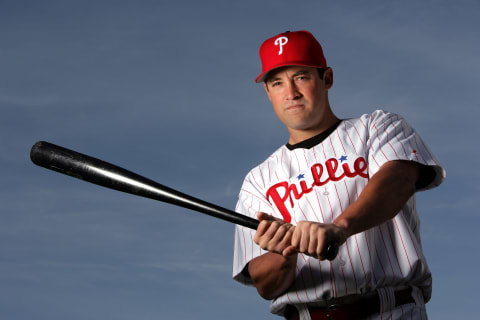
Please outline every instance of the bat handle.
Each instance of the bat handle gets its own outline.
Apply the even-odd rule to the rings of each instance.
[[[327,246],[325,257],[327,260],[331,261],[335,259],[338,253],[339,249],[339,245],[337,241],[332,241],[328,243]]]

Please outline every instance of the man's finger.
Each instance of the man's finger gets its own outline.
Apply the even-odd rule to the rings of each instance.
[[[257,217],[259,221],[268,220],[275,220],[276,218],[271,215],[264,212],[257,212]]]
[[[293,233],[291,241],[291,245],[297,248],[298,248],[300,243],[301,237],[301,230],[300,230],[297,225]]]
[[[291,246],[289,246],[283,250],[282,253],[283,256],[286,257],[293,255],[297,253],[298,253],[298,252],[295,247]]]
[[[317,252],[319,252],[318,256],[320,260],[325,260],[326,249],[328,249],[324,246],[326,246],[326,243],[325,238],[321,238],[323,239],[319,239],[317,246]]]

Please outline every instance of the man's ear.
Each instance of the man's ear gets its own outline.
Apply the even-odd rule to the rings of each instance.
[[[333,85],[333,71],[331,67],[327,67],[329,68],[325,69],[323,76],[325,87],[327,90],[331,88]]]

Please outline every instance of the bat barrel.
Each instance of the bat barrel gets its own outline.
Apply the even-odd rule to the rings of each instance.
[[[40,141],[33,145],[30,155],[32,162],[40,166],[86,181],[109,188],[128,193],[161,201],[184,207],[193,210],[253,229],[258,227],[258,220],[239,214],[233,211],[207,202],[175,190],[132,172],[112,164],[60,146],[49,143],[44,141]]]

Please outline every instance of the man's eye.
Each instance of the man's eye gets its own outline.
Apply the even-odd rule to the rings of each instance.
[[[281,82],[277,81],[272,83],[272,87],[274,87],[280,85],[280,83]]]

